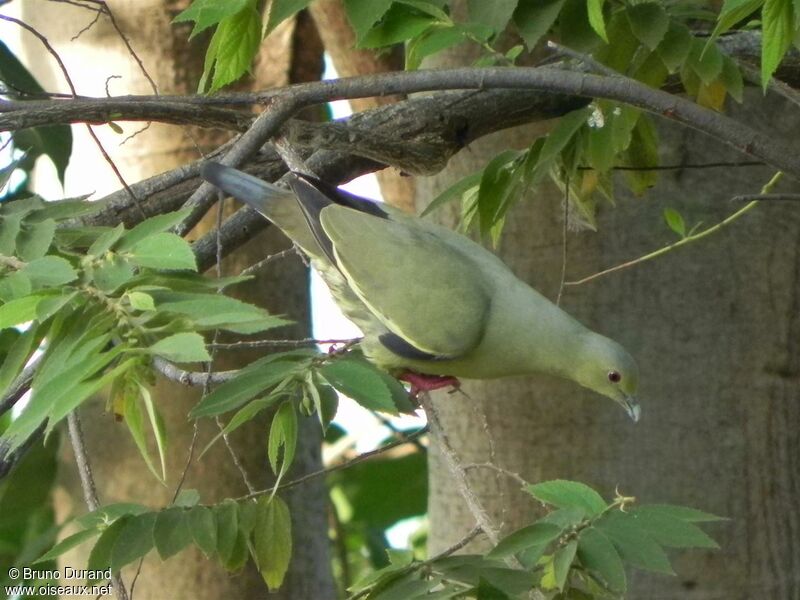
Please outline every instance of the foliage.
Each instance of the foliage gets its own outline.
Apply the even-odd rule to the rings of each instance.
[[[529,598],[532,590],[539,590],[547,599],[622,598],[626,590],[625,565],[665,574],[673,574],[665,548],[716,548],[717,544],[696,524],[721,520],[716,516],[689,508],[669,505],[635,505],[635,498],[618,496],[609,504],[596,491],[582,483],[554,480],[527,486],[525,491],[548,507],[549,512],[537,521],[506,536],[486,554],[452,556],[447,553],[425,561],[414,561],[410,553],[390,553],[390,564],[361,581],[351,589],[353,596],[371,599],[402,598],[410,600],[428,598],[491,598],[504,599]]]

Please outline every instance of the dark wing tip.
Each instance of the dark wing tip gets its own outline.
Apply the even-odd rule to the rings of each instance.
[[[293,171],[292,173],[298,181],[315,189],[329,199],[333,203],[350,208],[381,218],[388,218],[388,214],[381,208],[380,204],[367,198],[350,193],[313,176],[301,172]]]
[[[200,176],[209,183],[216,184],[220,179],[223,172],[230,168],[214,161],[205,161],[200,168]]]
[[[412,360],[426,360],[433,361],[446,359],[446,357],[429,353],[419,349],[398,335],[390,332],[379,335],[378,338],[382,345],[395,354],[401,357]]]

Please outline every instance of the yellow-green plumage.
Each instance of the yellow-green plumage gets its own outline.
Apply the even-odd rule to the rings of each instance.
[[[364,331],[364,353],[378,365],[391,371],[410,370],[424,374],[484,379],[544,372],[567,378],[616,400],[637,420],[639,412],[633,398],[638,382],[637,364],[618,343],[591,331],[519,279],[496,256],[468,238],[443,227],[384,206],[378,207],[303,175],[293,175],[291,192],[219,164],[209,163],[203,169],[204,178],[254,208],[280,228],[310,256],[346,315]]]

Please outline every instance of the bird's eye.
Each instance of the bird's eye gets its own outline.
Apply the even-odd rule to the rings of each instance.
[[[621,381],[622,377],[622,375],[617,371],[613,371],[613,370],[608,373],[608,380],[613,383],[617,383]]]

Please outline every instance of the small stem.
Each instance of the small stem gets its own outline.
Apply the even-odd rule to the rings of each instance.
[[[672,244],[668,245],[648,254],[604,270],[578,280],[566,282],[565,285],[572,286],[580,285],[614,272],[657,258],[688,244],[704,238],[718,231],[746,214],[759,205],[760,200],[753,200],[740,209],[736,211],[720,222],[697,233],[688,236]],[[760,196],[769,193],[783,176],[783,172],[778,171],[762,189]]]

